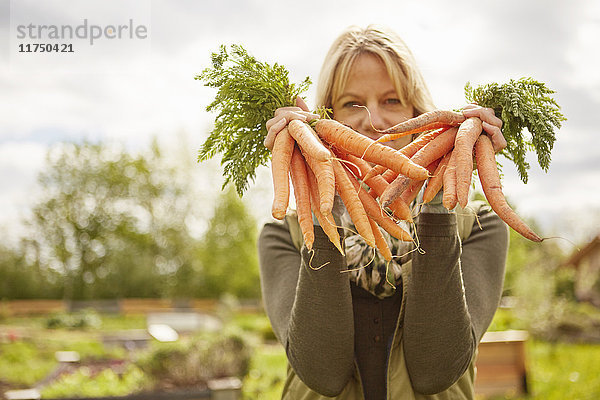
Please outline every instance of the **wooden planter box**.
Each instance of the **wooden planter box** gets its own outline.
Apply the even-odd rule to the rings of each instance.
[[[525,344],[529,334],[525,331],[513,331],[487,332],[480,343],[476,363],[477,372],[475,382],[475,391],[478,395],[487,396],[502,396],[508,394],[522,395],[528,392]]]

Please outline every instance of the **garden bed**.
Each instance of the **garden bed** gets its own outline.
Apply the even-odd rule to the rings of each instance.
[[[149,336],[145,346],[126,345],[129,341],[119,342],[103,341],[107,337],[119,336],[130,330],[120,329],[113,317],[112,324],[116,329],[109,331],[102,330],[101,326],[93,324],[84,329],[77,323],[72,326],[63,325],[78,320],[54,315],[45,319],[40,318],[36,325],[27,320],[27,326],[20,325],[14,320],[8,325],[0,326],[0,395],[8,391],[31,389],[44,399],[98,399],[145,398],[194,399],[235,399],[241,397],[241,381],[248,371],[251,354],[245,335],[224,330],[217,332],[193,332],[181,335],[177,342],[161,343]],[[138,334],[143,330],[141,326],[133,326],[131,332]]]

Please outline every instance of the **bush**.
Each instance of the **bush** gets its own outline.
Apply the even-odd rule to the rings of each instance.
[[[46,328],[51,329],[59,329],[63,328],[72,329],[85,329],[92,328],[96,329],[101,327],[102,321],[98,313],[92,310],[86,310],[74,314],[62,313],[55,314],[46,320]]]
[[[122,396],[137,392],[144,388],[148,383],[148,379],[139,368],[133,365],[129,365],[123,373],[117,373],[110,368],[106,368],[95,374],[91,372],[89,368],[85,367],[81,367],[74,373],[65,375],[42,390],[42,398],[49,398],[74,397],[91,397]]]
[[[246,375],[248,371],[251,353],[250,348],[239,335],[225,335],[221,334],[211,336],[205,335],[196,336],[189,339],[173,343],[156,343],[152,349],[139,358],[136,363],[142,371],[152,377],[158,389],[167,389],[173,387],[205,387],[207,382],[212,379],[231,376],[242,377]]]

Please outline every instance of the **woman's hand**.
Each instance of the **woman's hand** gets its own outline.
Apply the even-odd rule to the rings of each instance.
[[[264,145],[270,150],[272,150],[276,136],[291,120],[296,119],[303,121],[310,121],[314,119],[320,118],[320,116],[311,112],[305,102],[301,97],[296,97],[296,107],[283,107],[276,110],[274,117],[266,122],[266,126],[268,133],[264,141]]]
[[[485,108],[473,103],[465,106],[462,111],[463,115],[468,118],[471,117],[479,117],[482,122],[483,130],[490,136],[495,152],[498,152],[504,149],[507,145],[506,139],[504,137],[501,129],[503,124],[501,119],[495,116],[494,110],[491,108]]]

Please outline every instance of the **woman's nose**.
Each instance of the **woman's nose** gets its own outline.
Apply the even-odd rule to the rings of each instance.
[[[378,131],[381,131],[387,128],[385,119],[381,112],[377,107],[373,107],[368,109],[369,112],[365,111],[363,120],[362,127],[365,132],[369,132],[374,134],[378,134]]]

